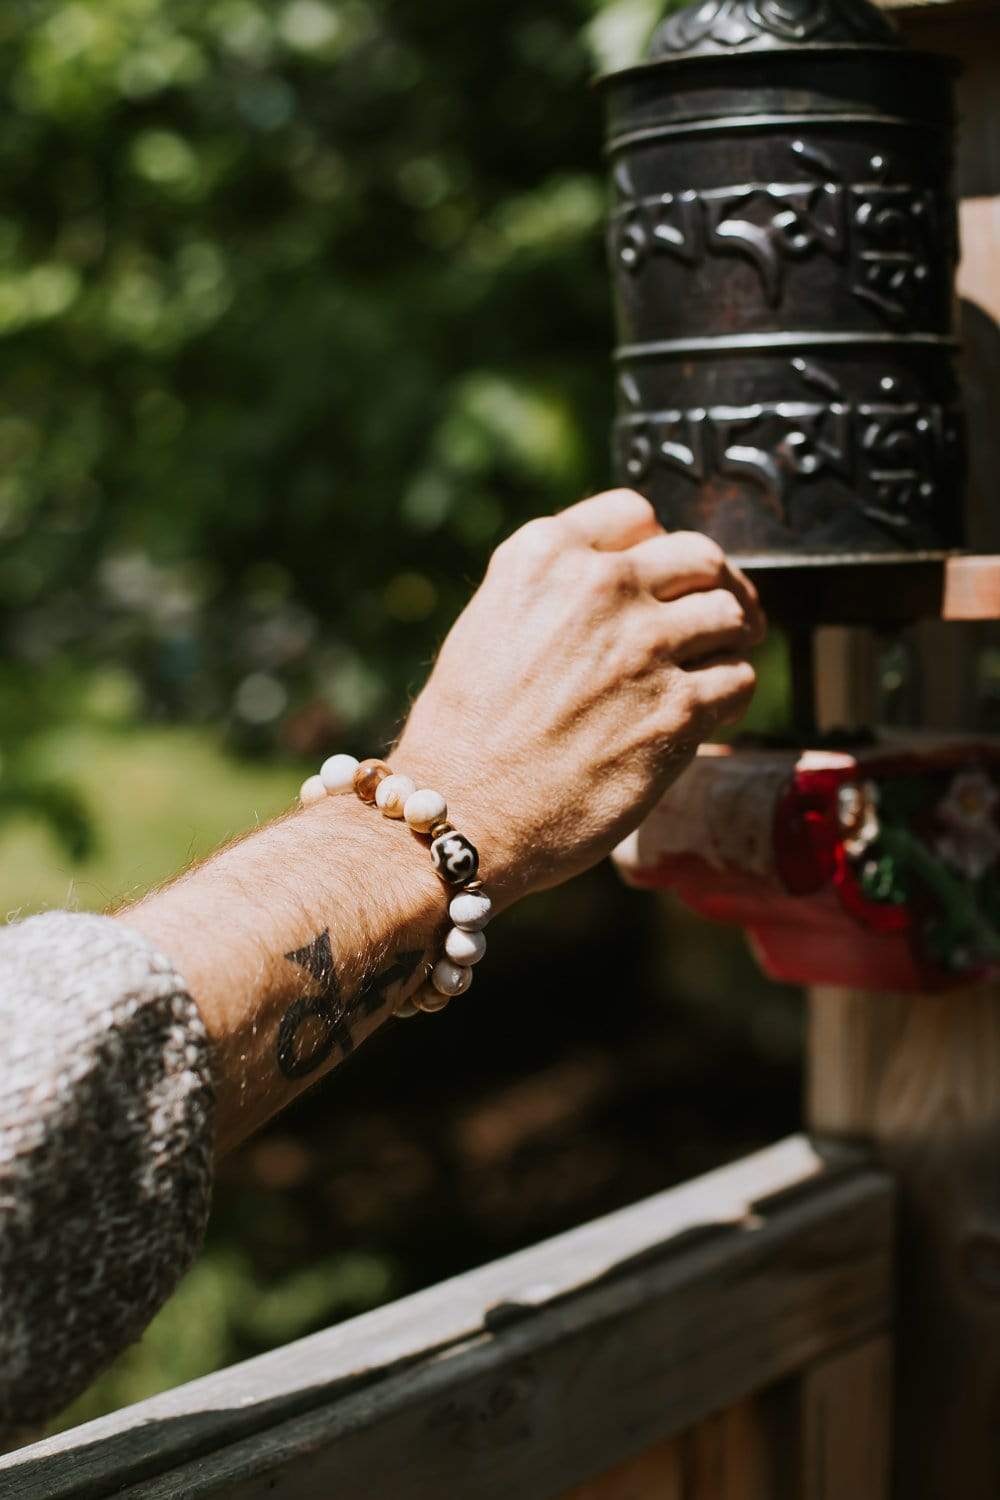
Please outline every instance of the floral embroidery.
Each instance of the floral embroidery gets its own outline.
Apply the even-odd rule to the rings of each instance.
[[[943,829],[935,841],[936,851],[945,861],[969,880],[979,880],[1000,858],[1000,831],[996,819],[1000,793],[991,778],[980,768],[958,772],[952,781],[947,796],[937,805],[936,816]]]
[[[843,909],[872,932],[904,935],[927,981],[979,978],[1000,971],[1000,767],[984,756],[984,763],[962,765],[951,752],[937,758],[868,762],[864,781],[857,780],[857,771],[798,771],[776,809],[775,846],[779,874],[790,893],[802,895],[832,887]]]
[[[845,851],[851,859],[859,859],[878,838],[881,830],[878,813],[879,793],[876,783],[869,780],[860,785],[848,782],[840,786],[838,793],[838,815],[839,827]]]

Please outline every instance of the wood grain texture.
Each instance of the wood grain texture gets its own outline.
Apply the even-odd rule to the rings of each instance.
[[[796,1459],[800,1418],[797,1385],[792,1380],[709,1418],[675,1440],[660,1445],[640,1457],[568,1492],[561,1500],[801,1500]]]
[[[885,1336],[821,1363],[803,1377],[801,1391],[802,1419],[802,1500],[888,1500],[890,1477],[892,1385],[892,1344]]]
[[[272,1400],[241,1406],[239,1370],[211,1378],[213,1411],[203,1390],[186,1398],[190,1415],[156,1419],[149,1401],[117,1436],[100,1423],[4,1459],[0,1488],[6,1500],[67,1500],[112,1493],[137,1500],[199,1500],[213,1495],[235,1500],[437,1500],[452,1496],[467,1500],[547,1500],[689,1428],[717,1408],[732,1405],[841,1347],[885,1329],[889,1314],[893,1189],[883,1174],[840,1165],[823,1172],[806,1171],[800,1141],[785,1156],[792,1168],[782,1186],[770,1162],[768,1198],[744,1197],[738,1221],[717,1227],[711,1193],[702,1199],[705,1216],[665,1243],[648,1222],[645,1249],[615,1256],[615,1216],[604,1224],[603,1270],[583,1287],[574,1281],[566,1295],[518,1280],[521,1295],[498,1306],[463,1340],[442,1345],[441,1332],[453,1318],[447,1285],[422,1296],[408,1333],[411,1358],[377,1370],[377,1342],[366,1381],[324,1385],[338,1340],[350,1345],[357,1332],[351,1325],[300,1345],[299,1396],[310,1408],[291,1416]],[[715,1177],[723,1188],[761,1182],[759,1157]],[[733,1198],[724,1196],[716,1206],[723,1217],[732,1212]]]
[[[953,622],[1000,619],[1000,556],[979,556],[950,559],[945,566],[941,619]]]
[[[816,1132],[841,1139],[868,1140],[899,1183],[900,1213],[893,1495],[902,1500],[995,1500],[1000,1493],[1000,1124],[1000,986],[987,986],[935,996],[862,993],[820,988],[810,996],[808,1119]],[[976,725],[974,636],[963,638],[961,626],[919,632],[917,652],[922,724],[966,730]],[[824,722],[854,723],[869,701],[863,681],[844,669],[843,642],[831,659],[823,708]],[[983,443],[997,443],[995,418]],[[826,645],[820,640],[820,677],[823,681]]]
[[[939,996],[866,995],[836,990],[815,991],[810,1001],[810,1110],[815,1129],[844,1138],[874,1140],[880,1160],[895,1173],[900,1185],[900,1218],[896,1494],[906,1500],[932,1500],[953,1494],[963,1500],[995,1500],[1000,1491],[1000,1133],[1000,987],[990,986]]]

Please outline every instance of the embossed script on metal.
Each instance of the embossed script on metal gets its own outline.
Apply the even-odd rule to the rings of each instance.
[[[666,525],[707,531],[735,554],[783,564],[942,556],[961,546],[964,440],[955,368],[954,274],[958,256],[957,216],[952,184],[954,64],[904,47],[887,18],[865,0],[701,0],[667,19],[653,37],[647,61],[602,80],[608,108],[608,152],[613,190],[609,235],[618,329],[615,457],[618,479],[649,494]]]

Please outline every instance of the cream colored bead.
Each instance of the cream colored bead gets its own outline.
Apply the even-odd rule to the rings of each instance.
[[[470,932],[454,927],[448,934],[445,944],[445,953],[452,962],[460,966],[469,967],[478,964],[485,954],[487,945],[485,936],[479,931]]]
[[[403,818],[405,802],[416,792],[416,786],[412,779],[404,775],[393,774],[381,781],[376,791],[375,798],[376,805],[385,816],[391,818]]]
[[[466,932],[477,932],[484,928],[492,917],[492,903],[486,894],[474,894],[466,892],[455,897],[450,904],[449,911],[454,926]]]
[[[407,799],[404,809],[404,816],[407,823],[416,833],[428,833],[437,824],[447,819],[447,804],[445,798],[437,792],[429,789],[420,789]]]
[[[354,794],[354,778],[360,763],[355,757],[345,754],[338,754],[327,759],[321,768],[320,775],[327,793],[331,795]]]
[[[425,1014],[436,1014],[446,1009],[450,1003],[450,996],[442,994],[430,986],[425,986],[418,993],[414,1001],[417,1010]]]
[[[464,994],[470,988],[473,977],[472,970],[468,967],[458,965],[446,958],[438,961],[431,974],[431,983],[437,992],[450,998]]]
[[[307,779],[303,784],[300,790],[300,802],[303,807],[308,807],[317,804],[325,799],[327,794],[325,785],[319,775],[314,775]]]

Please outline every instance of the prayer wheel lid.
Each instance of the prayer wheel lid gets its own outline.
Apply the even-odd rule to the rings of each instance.
[[[675,61],[694,57],[726,56],[837,48],[895,48],[904,45],[897,26],[869,0],[697,0],[666,18],[654,32],[646,58],[651,62]]]

